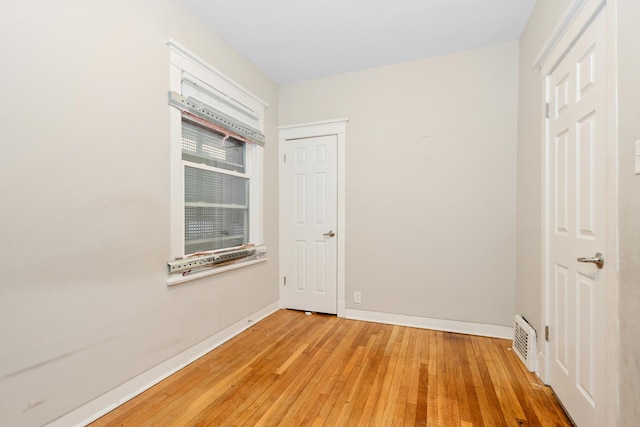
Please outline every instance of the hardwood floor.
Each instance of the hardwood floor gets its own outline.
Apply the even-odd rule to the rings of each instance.
[[[91,426],[362,426],[571,426],[552,392],[524,367],[510,349],[511,341],[342,319],[327,315],[280,310],[223,345],[95,422]]]

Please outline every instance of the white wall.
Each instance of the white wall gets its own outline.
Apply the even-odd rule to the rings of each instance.
[[[533,67],[534,61],[571,0],[538,0],[530,18],[521,36],[520,43],[519,72],[517,184],[517,224],[516,291],[516,313],[523,315],[537,329],[538,348],[542,348],[543,332],[544,327],[541,316],[542,304],[541,300],[543,280],[542,273],[542,236],[542,204],[543,162],[542,81],[539,70]]]
[[[514,309],[515,253],[515,204],[518,47],[516,42],[445,56],[351,73],[328,78],[280,86],[280,125],[347,117],[346,178],[346,280],[347,308],[415,316],[499,325],[512,325]],[[362,291],[362,304],[352,303],[353,291]]]
[[[636,425],[640,416],[640,350],[640,176],[634,173],[635,141],[640,140],[640,38],[640,3],[636,0],[617,0],[618,26],[617,31],[618,51],[619,121],[618,174],[619,186],[619,222],[620,280],[619,293],[620,315],[620,407],[619,426]]]
[[[0,70],[0,132],[2,144],[0,159],[0,345],[0,426],[37,426],[56,418],[213,335],[237,321],[277,301],[277,131],[278,87],[174,0],[122,1],[0,1],[0,32],[2,63]],[[170,288],[165,284],[169,247],[169,163],[168,50],[164,42],[171,36],[271,105],[266,115],[265,239],[270,251],[268,262]]]

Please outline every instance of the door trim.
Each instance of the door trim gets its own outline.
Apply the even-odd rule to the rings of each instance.
[[[284,185],[283,181],[284,171],[284,148],[287,141],[298,139],[332,135],[337,135],[337,224],[336,228],[337,250],[337,317],[345,317],[346,309],[346,277],[345,260],[346,238],[346,216],[345,212],[346,190],[345,182],[346,128],[347,118],[282,126],[277,127],[279,134],[278,142],[279,152],[278,156],[279,174],[279,211],[284,213]],[[283,215],[279,215],[279,246],[280,250],[279,263],[279,288],[281,293],[284,282],[284,264],[281,249],[285,247],[285,219]]]
[[[539,52],[532,65],[534,68],[543,69],[543,75],[546,76],[550,70],[544,70],[544,67],[554,67],[562,60],[557,58],[553,61],[549,60],[550,56],[561,54],[563,57],[567,52],[568,46],[563,42],[563,38],[567,37],[570,32],[580,28],[584,29],[601,8],[605,6],[606,0],[572,0],[565,10],[559,21],[554,28]],[[584,19],[588,20],[576,25],[575,23]],[[575,41],[576,35],[568,37]],[[560,51],[554,49],[560,45]]]

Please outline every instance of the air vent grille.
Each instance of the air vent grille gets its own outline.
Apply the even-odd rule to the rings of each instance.
[[[525,319],[518,315],[515,315],[514,330],[513,349],[515,352],[525,365],[529,371],[534,372],[536,367],[536,334],[534,329],[527,323]]]

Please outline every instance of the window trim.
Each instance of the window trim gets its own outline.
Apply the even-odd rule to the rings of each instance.
[[[267,261],[268,257],[264,257],[260,258],[250,259],[232,264],[219,267],[214,267],[186,275],[182,275],[178,273],[173,274],[168,277],[166,281],[167,286],[171,286],[187,282],[201,278],[234,270]]]
[[[181,93],[183,72],[195,77],[213,88],[231,102],[241,106],[258,118],[259,129],[262,133],[264,126],[264,111],[269,105],[223,74],[174,40],[170,39],[166,43],[169,48],[169,58],[170,62],[169,83],[170,92]],[[184,163],[181,150],[182,128],[182,111],[168,104],[169,111],[170,135],[170,260],[178,259],[184,256]],[[257,245],[263,245],[264,226],[263,215],[264,211],[263,202],[264,152],[260,144],[245,141],[247,152],[247,174],[250,178],[250,240]],[[185,275],[175,273],[167,275],[167,285],[173,285],[262,262],[268,260],[263,248],[260,257],[237,262],[232,264],[209,268]],[[242,123],[242,114],[236,117]]]

